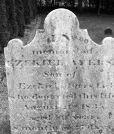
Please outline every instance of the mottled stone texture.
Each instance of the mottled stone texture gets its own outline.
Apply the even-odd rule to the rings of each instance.
[[[28,46],[23,46],[23,42],[18,39],[14,39],[10,41],[5,49],[5,63],[7,79],[8,92],[8,96],[10,112],[10,116],[11,128],[12,134],[110,134],[114,133],[114,39],[110,37],[104,39],[102,45],[99,45],[93,42],[88,35],[87,30],[81,30],[79,27],[79,23],[77,18],[71,11],[64,9],[56,9],[49,14],[46,18],[44,24],[44,29],[38,30],[32,42],[27,45]]]

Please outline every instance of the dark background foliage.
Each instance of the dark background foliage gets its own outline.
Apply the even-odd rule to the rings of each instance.
[[[37,0],[0,0],[0,53],[3,53],[4,47],[7,46],[8,41],[11,39],[18,37],[22,37],[24,36],[25,24],[30,24],[31,20],[35,18],[38,12],[37,5]]]

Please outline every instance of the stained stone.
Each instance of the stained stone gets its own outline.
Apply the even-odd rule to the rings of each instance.
[[[11,129],[12,134],[112,134],[114,131],[114,62],[114,38],[108,37],[103,40],[101,45],[97,44],[91,40],[86,29],[84,30],[79,28],[79,22],[76,16],[70,11],[66,9],[57,9],[48,14],[45,20],[44,25],[44,29],[37,30],[36,34],[33,40],[28,45],[24,46],[22,41],[18,39],[14,39],[9,41],[8,45],[5,49],[5,63],[7,79],[8,95],[10,113],[10,117]]]

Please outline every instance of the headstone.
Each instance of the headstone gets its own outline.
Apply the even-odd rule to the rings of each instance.
[[[10,112],[10,116],[11,130],[12,134],[110,134],[114,133],[114,39],[110,37],[104,38],[102,45],[99,45],[92,41],[87,32],[87,30],[81,30],[79,27],[79,23],[77,17],[70,11],[66,9],[57,9],[48,14],[45,20],[44,25],[44,29],[37,30],[36,34],[32,42],[25,46],[23,46],[23,42],[18,39],[14,39],[9,41],[8,45],[5,49],[5,63],[7,78],[8,96]]]
[[[107,36],[109,36],[113,34],[112,31],[112,29],[111,28],[107,28],[104,30],[104,34]]]

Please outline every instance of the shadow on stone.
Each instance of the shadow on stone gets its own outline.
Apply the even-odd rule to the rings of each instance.
[[[10,121],[5,121],[7,122],[4,121],[0,126],[0,134],[11,134]]]

